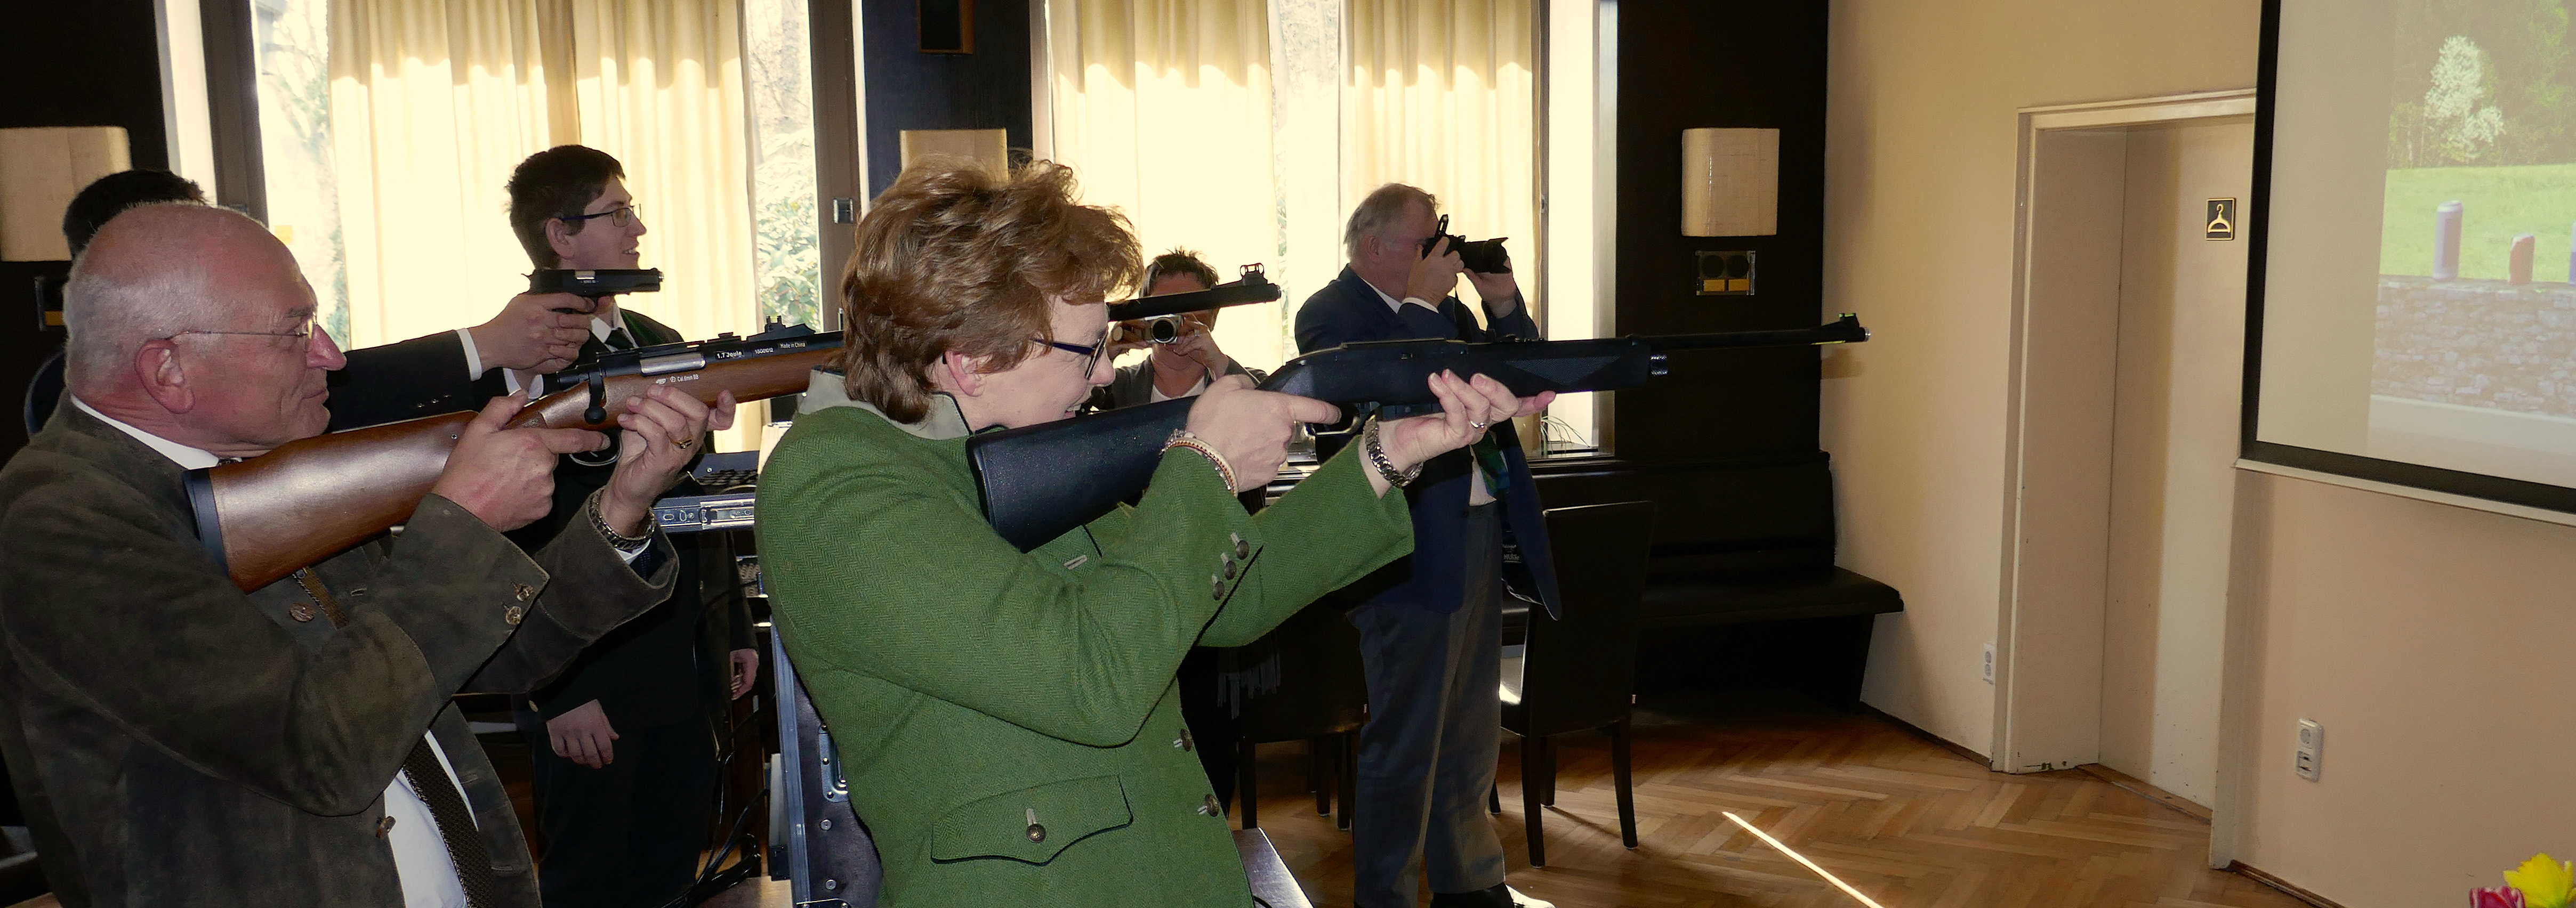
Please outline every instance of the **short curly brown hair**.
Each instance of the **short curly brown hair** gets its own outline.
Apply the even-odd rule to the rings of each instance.
[[[894,421],[916,423],[928,415],[931,367],[950,350],[987,358],[993,371],[1015,366],[1052,332],[1049,299],[1059,297],[1078,303],[1097,302],[1135,286],[1142,269],[1140,248],[1125,217],[1110,208],[1080,205],[1071,169],[1039,160],[1005,174],[965,158],[935,157],[909,167],[858,224],[856,244],[840,285],[846,339],[838,361],[849,397],[873,405]]]

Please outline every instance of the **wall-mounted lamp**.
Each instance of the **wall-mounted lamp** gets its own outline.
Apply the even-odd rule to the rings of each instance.
[[[1698,237],[1775,236],[1778,193],[1779,130],[1754,128],[1699,128],[1683,130],[1682,235]]]
[[[977,162],[997,173],[1008,173],[1009,161],[1006,131],[1001,129],[955,129],[951,130],[903,130],[899,132],[900,167],[908,168],[925,156],[939,155],[967,158]]]
[[[0,261],[62,261],[71,257],[61,229],[66,207],[75,194],[97,178],[130,168],[127,135],[122,127],[45,127],[0,129]]]

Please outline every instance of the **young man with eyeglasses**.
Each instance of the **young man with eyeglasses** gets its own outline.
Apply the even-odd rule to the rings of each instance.
[[[539,824],[547,845],[538,877],[547,907],[662,905],[689,889],[707,843],[707,816],[717,780],[718,739],[730,701],[751,689],[759,667],[746,604],[733,583],[730,550],[719,537],[688,535],[674,538],[681,568],[671,601],[601,638],[553,683],[516,703],[515,719],[531,748]],[[639,267],[639,241],[648,231],[616,158],[586,146],[564,145],[532,155],[515,169],[509,182],[509,223],[536,268],[627,269]],[[682,334],[608,296],[596,302],[562,294],[549,305],[588,310],[590,335],[575,361],[592,359],[610,351],[684,341]],[[529,547],[574,530],[566,503],[578,501],[609,474],[606,465],[568,455],[558,471],[557,512],[516,534]],[[504,371],[485,377],[485,395],[533,394],[543,382],[534,373]],[[689,440],[702,452],[712,436]]]

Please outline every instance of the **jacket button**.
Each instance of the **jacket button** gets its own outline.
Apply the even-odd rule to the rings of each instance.
[[[1046,830],[1042,825],[1033,823],[1027,827],[1026,834],[1031,843],[1043,843],[1046,838]]]
[[[1221,575],[1228,580],[1233,580],[1237,575],[1237,562],[1229,555],[1221,561]]]
[[[299,602],[290,605],[288,609],[289,617],[300,623],[310,622],[314,617],[314,612],[310,606]]]
[[[1197,810],[1200,815],[1211,817],[1222,817],[1224,813],[1224,807],[1215,795],[1211,794],[1206,796],[1202,804]]]
[[[1184,727],[1179,738],[1172,743],[1176,748],[1185,752],[1191,751],[1194,746],[1194,742],[1188,730]]]
[[[1250,554],[1250,548],[1247,542],[1237,533],[1230,533],[1229,536],[1234,548],[1235,557],[1239,559],[1248,559]]]
[[[1212,598],[1220,600],[1224,599],[1226,590],[1224,577],[1217,575],[1212,575]]]
[[[503,616],[506,623],[513,626],[519,625],[523,620],[525,611],[524,607],[516,605],[506,607]]]
[[[381,817],[375,829],[375,836],[380,839],[384,839],[388,837],[390,830],[396,825],[396,818],[390,815]]]
[[[513,586],[513,597],[520,602],[527,602],[532,598],[536,591],[530,584],[518,583]]]

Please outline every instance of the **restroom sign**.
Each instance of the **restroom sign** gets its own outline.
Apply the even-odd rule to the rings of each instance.
[[[2213,198],[2206,201],[2206,210],[2204,236],[2206,240],[2233,240],[2236,236],[2236,198]]]

